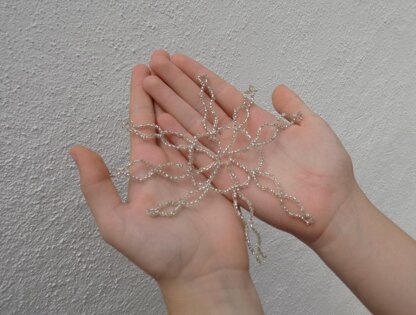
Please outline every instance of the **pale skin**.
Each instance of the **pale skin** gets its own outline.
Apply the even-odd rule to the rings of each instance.
[[[287,193],[296,196],[315,219],[315,223],[307,227],[302,221],[290,217],[281,210],[273,197],[250,185],[245,191],[246,195],[255,205],[257,217],[275,227],[292,234],[314,250],[371,312],[378,314],[412,314],[416,308],[416,242],[381,213],[367,198],[355,180],[351,158],[329,125],[309,108],[296,94],[284,85],[279,85],[272,94],[272,102],[277,112],[303,112],[303,122],[285,130],[271,143],[264,148],[267,170],[278,177]],[[106,166],[98,155],[86,148],[78,146],[70,150],[79,167],[82,190],[103,238],[156,280],[160,287],[170,314],[262,314],[263,310],[249,274],[247,250],[240,220],[235,213],[230,202],[230,197],[212,194],[195,209],[185,209],[175,218],[149,218],[145,211],[157,201],[156,195],[168,199],[190,187],[169,184],[166,180],[156,178],[144,183],[129,181],[128,202],[123,204],[113,185]],[[178,54],[171,56],[166,51],[154,51],[150,61],[150,69],[144,65],[137,65],[132,72],[130,98],[130,118],[137,123],[158,123],[161,127],[192,135],[201,130],[201,108],[197,106],[199,88],[195,76],[206,73],[216,96],[216,108],[221,124],[231,123],[232,110],[242,102],[242,93],[212,72],[187,56]],[[164,149],[157,142],[131,137],[131,159],[147,159],[155,164],[170,161],[183,162],[185,157],[178,151]],[[249,131],[253,132],[261,124],[273,120],[274,116],[256,105],[251,112]],[[227,178],[221,174],[214,183],[221,186],[227,183]],[[196,160],[196,166],[204,165],[204,156]],[[249,161],[251,156],[242,156]]]

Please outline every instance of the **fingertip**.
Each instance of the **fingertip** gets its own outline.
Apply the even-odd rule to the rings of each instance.
[[[81,184],[84,185],[84,184],[88,185],[93,184],[109,177],[109,172],[107,167],[104,161],[100,155],[86,147],[78,145],[71,149],[71,153],[75,155],[75,158],[79,168],[81,179]]]
[[[273,99],[277,100],[275,101],[285,102],[285,103],[289,101],[295,97],[295,93],[284,84],[279,84],[274,90],[272,94]]]
[[[86,153],[91,152],[92,152],[91,150],[86,147],[85,147],[81,145],[76,145],[72,147],[71,147],[69,151],[70,156],[77,162],[78,162],[79,158]]]
[[[150,70],[147,65],[143,64],[138,64],[134,66],[132,70],[132,76],[133,78],[137,77],[141,77],[146,76],[150,74]]]
[[[292,90],[284,84],[279,84],[274,90],[272,94],[272,102],[276,110],[280,113],[286,112],[289,113],[300,111],[304,114],[311,114],[310,110],[305,104],[301,98]]]
[[[155,75],[150,75],[145,78],[144,77],[143,84],[143,88],[148,92],[152,90],[154,88],[158,87],[159,83],[160,83],[160,79]]]
[[[151,55],[151,56],[150,60],[160,58],[166,59],[170,59],[170,55],[169,54],[166,50],[162,49],[156,49]]]
[[[161,72],[168,68],[170,62],[170,58],[167,52],[158,50],[153,53],[150,60],[150,68],[151,68],[153,72]]]
[[[78,145],[78,144],[74,146],[70,149],[70,154],[78,156],[86,152],[93,152],[93,151],[86,147],[82,145]]]

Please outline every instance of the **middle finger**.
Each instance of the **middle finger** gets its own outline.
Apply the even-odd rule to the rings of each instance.
[[[186,102],[202,115],[204,109],[200,103],[200,86],[191,79],[180,69],[172,62],[170,61],[168,53],[162,50],[153,52],[150,63],[150,65],[153,72],[155,74],[161,79]],[[227,115],[223,109],[214,102],[213,106],[218,117],[219,125],[222,126],[231,123],[231,117]],[[206,97],[210,97],[207,94]]]
[[[143,86],[145,90],[152,98],[155,102],[159,104],[162,109],[173,116],[181,124],[193,135],[207,133],[202,123],[203,117],[192,107],[180,97],[158,77],[150,74],[143,82]],[[208,123],[206,123],[209,129],[212,126]]]

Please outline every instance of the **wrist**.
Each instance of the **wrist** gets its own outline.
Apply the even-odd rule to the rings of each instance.
[[[320,238],[310,246],[331,269],[350,289],[372,313],[395,314],[406,314],[412,309],[416,309],[416,303],[414,298],[416,273],[415,263],[416,259],[416,248],[415,241],[404,232],[376,208],[358,186],[347,203],[341,207],[329,224]]]
[[[361,212],[370,207],[371,203],[359,186],[355,181],[350,195],[337,210],[332,218],[323,231],[319,238],[312,243],[308,244],[310,248],[319,254],[322,251],[326,251],[332,248],[339,248],[339,245],[346,239],[353,241],[359,232],[361,216],[360,218]]]
[[[163,296],[168,310],[169,314],[263,314],[263,312],[261,304],[248,270],[221,270],[191,279],[185,280],[181,279],[167,280],[162,280],[158,281]]]

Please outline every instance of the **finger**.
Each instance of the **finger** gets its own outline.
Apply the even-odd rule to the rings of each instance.
[[[294,113],[300,111],[305,119],[306,118],[314,113],[303,103],[299,96],[294,93],[294,92],[284,85],[280,85],[275,88],[272,95],[272,99],[273,105],[277,112],[282,113]]]
[[[170,59],[170,55],[169,54],[166,50],[162,49],[158,49],[154,51],[151,56],[150,61],[149,63],[152,74],[155,74],[151,65],[153,57],[156,55],[158,55],[164,58]]]
[[[174,91],[186,102],[198,111],[203,116],[203,109],[200,105],[200,87],[192,80],[180,69],[171,61],[169,56],[166,51],[158,50],[152,54],[150,65],[152,72],[158,76]],[[229,124],[231,122],[231,118],[224,112],[225,111],[214,102],[214,108],[218,117],[220,126]]]
[[[146,65],[140,64],[134,67],[131,74],[130,97],[129,118],[136,124],[144,124],[155,123],[155,116],[153,102],[150,96],[143,90],[143,80],[150,75],[150,71]],[[131,136],[131,160],[139,159],[140,153],[147,150],[149,146],[155,145],[156,143],[155,139],[143,139],[132,133]]]
[[[107,242],[109,236],[120,227],[120,219],[115,211],[122,203],[121,199],[116,189],[111,180],[109,172],[105,164],[100,156],[87,148],[80,146],[75,146],[69,151],[78,166],[80,177],[80,183],[81,189],[85,197],[87,203],[95,219],[103,237]]]
[[[151,75],[146,78],[143,83],[143,86],[146,92],[160,105],[162,109],[176,118],[191,134],[196,135],[194,134],[205,132],[205,130],[201,122],[203,117],[199,113],[180,97],[158,77]]]
[[[243,94],[239,91],[233,86],[227,82],[210,70],[197,62],[191,58],[185,55],[181,54],[176,54],[171,57],[171,61],[191,79],[195,82],[197,82],[197,77],[202,74],[207,74],[209,82],[215,94],[216,100],[218,104],[230,118],[232,116],[235,108],[242,104],[243,100]]]

